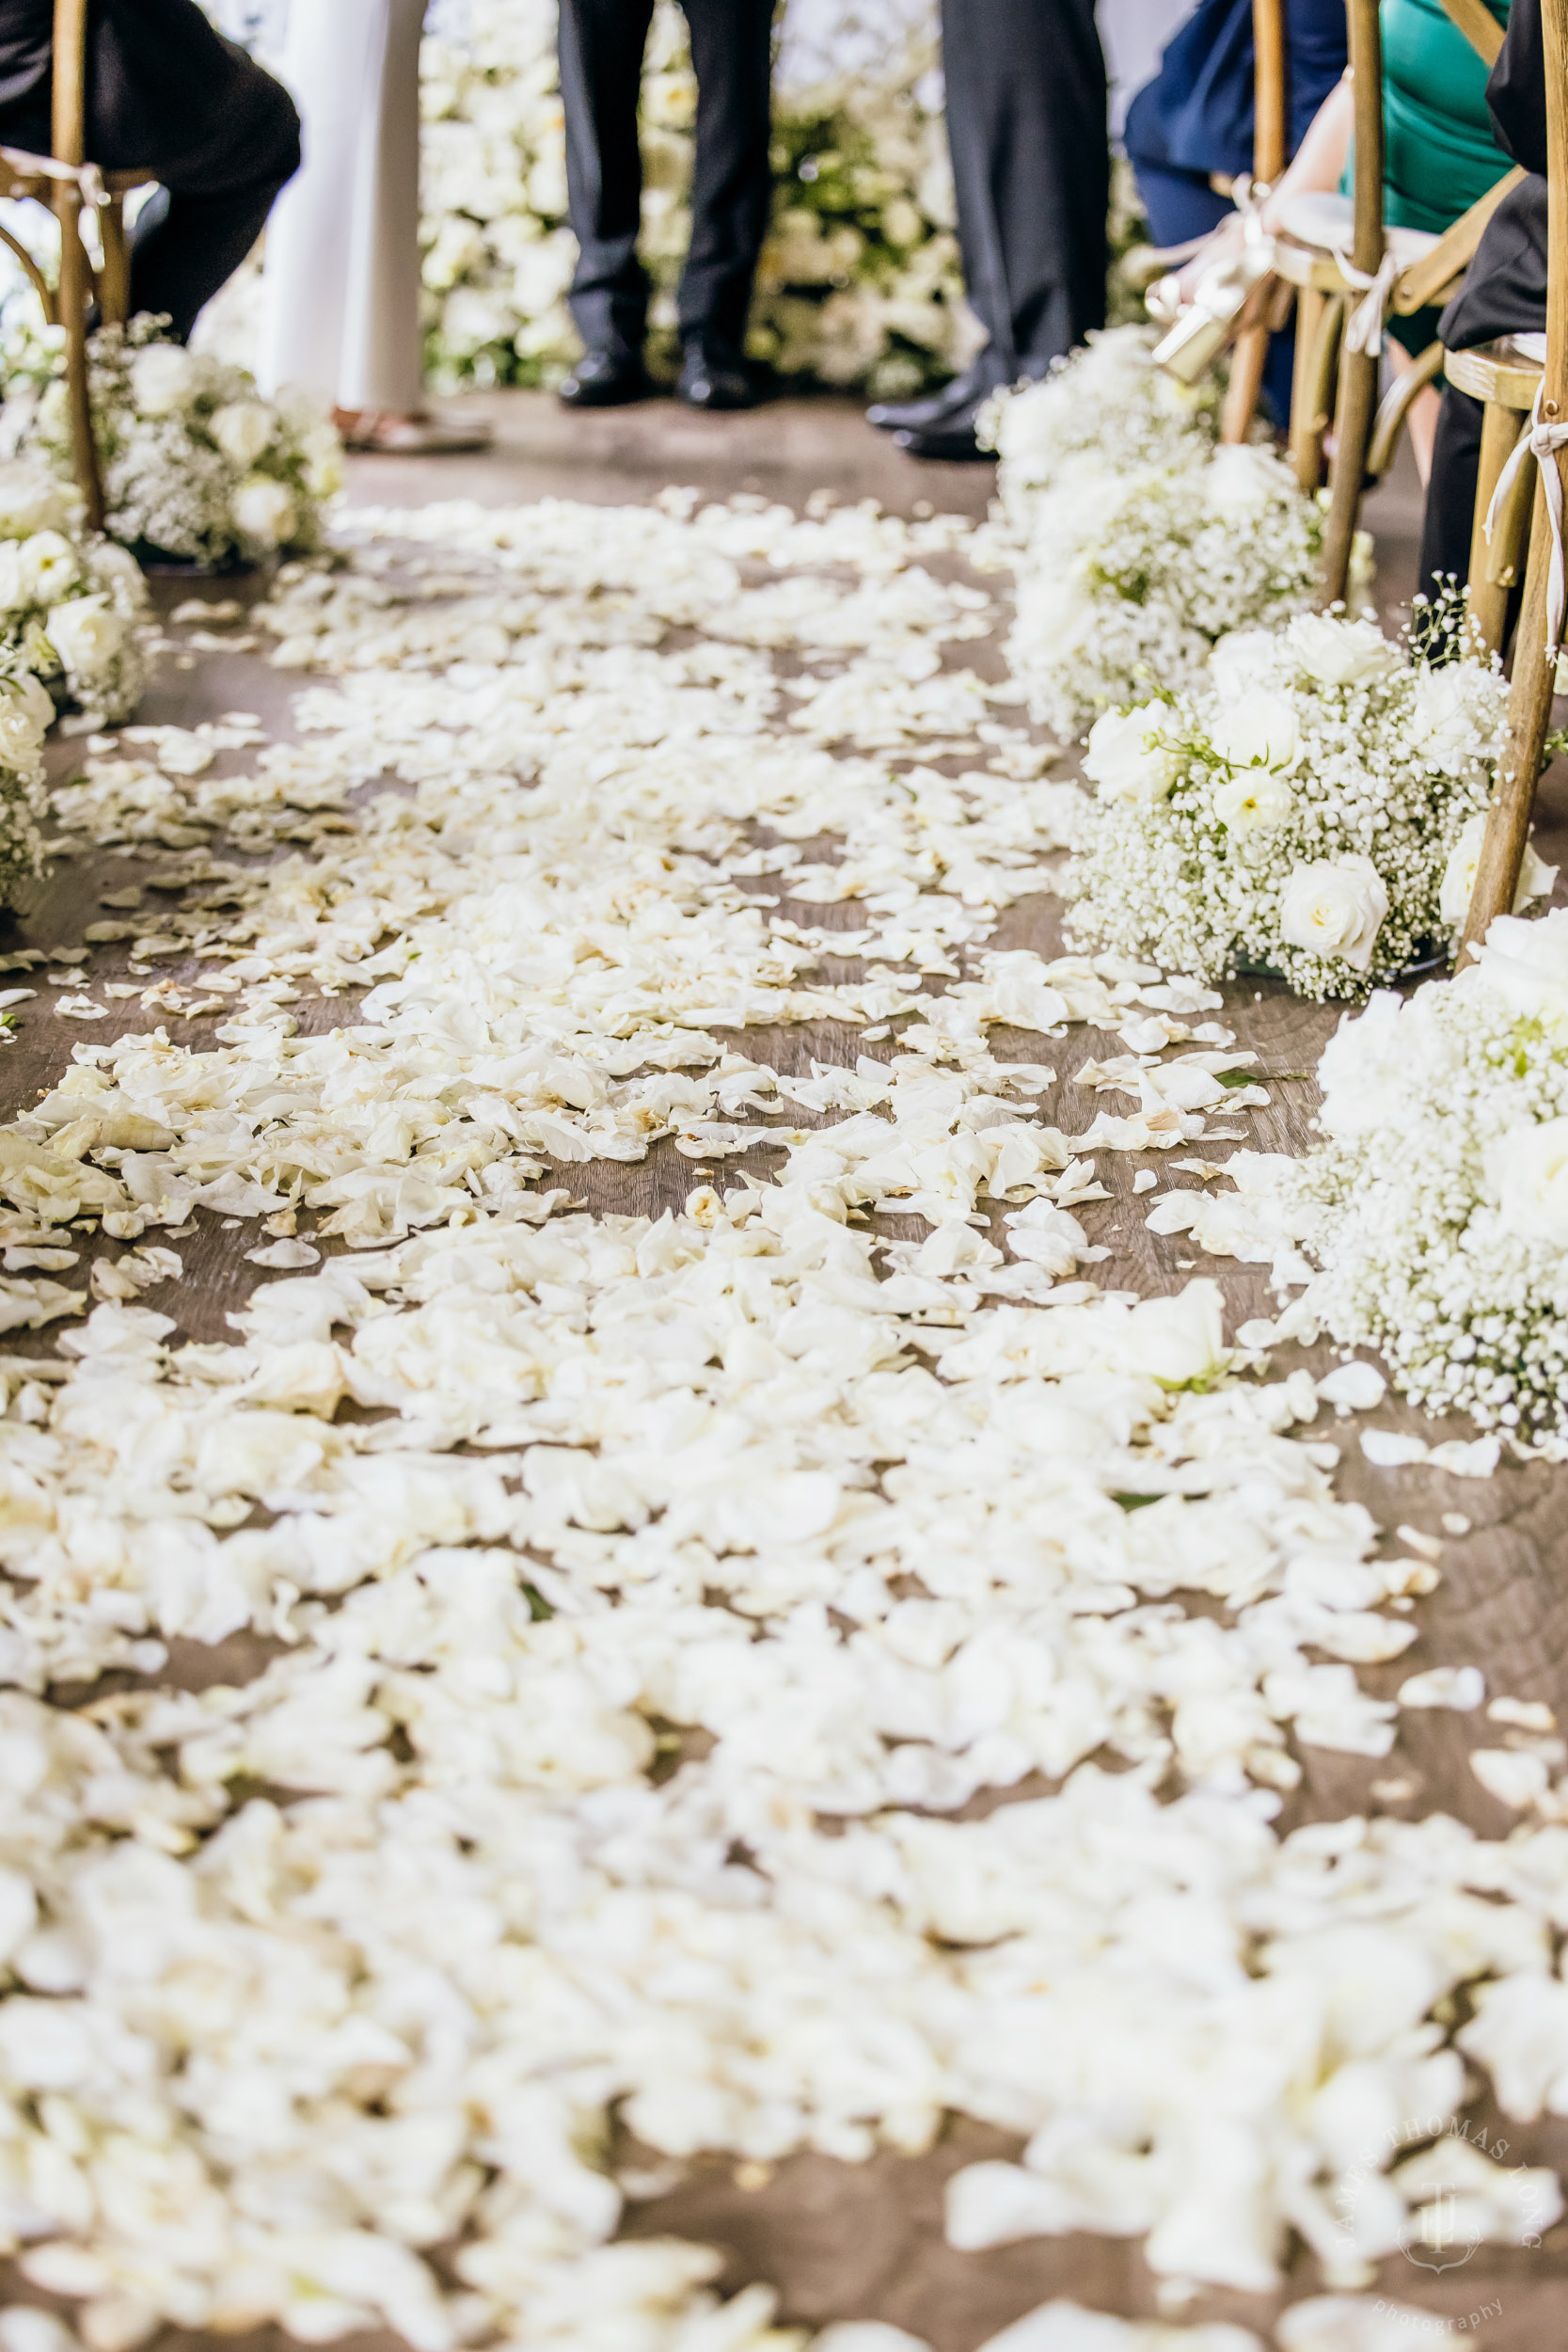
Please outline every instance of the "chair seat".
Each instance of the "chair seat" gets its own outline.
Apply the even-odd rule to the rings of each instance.
[[[1323,293],[1343,292],[1348,284],[1340,265],[1341,257],[1350,255],[1354,237],[1354,206],[1350,199],[1336,192],[1308,192],[1287,199],[1281,208],[1275,244],[1275,261],[1278,274],[1293,284],[1312,286]],[[1385,230],[1385,246],[1402,273],[1431,252],[1441,240],[1433,233],[1404,228],[1391,228]]]
[[[1526,413],[1531,410],[1544,364],[1544,335],[1516,335],[1445,355],[1445,374],[1457,389],[1480,400]]]

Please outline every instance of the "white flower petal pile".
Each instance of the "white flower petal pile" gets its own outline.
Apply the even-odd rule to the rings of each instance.
[[[1369,1514],[1335,1497],[1314,1382],[1234,1376],[1212,1284],[1141,1303],[1081,1279],[1094,1152],[1197,1144],[1238,1057],[1205,988],[1132,963],[990,950],[987,935],[1077,820],[1033,743],[940,656],[973,634],[978,595],[914,560],[964,549],[959,529],[674,501],[651,514],[564,508],[381,519],[358,565],[290,575],[270,612],[284,660],[337,674],[301,697],[304,745],[263,748],[251,778],[213,773],[256,727],[147,731],[57,796],[71,838],[162,846],[187,895],[131,940],[137,967],[195,956],[227,1018],[207,1053],[148,1033],[80,1046],[57,1088],[0,1133],[4,1297],[11,1327],[65,1324],[56,1357],[4,1357],[0,1610],[0,2229],[33,2285],[77,2299],[90,2352],[128,2352],[158,2328],[283,2325],[307,2341],[387,2325],[420,2352],[476,2342],[586,2352],[794,2352],[766,2285],[719,2302],[705,2249],[613,2235],[650,2158],[922,2150],[954,2108],[1019,2135],[1022,2161],[971,2166],[950,2186],[956,2244],[1085,2229],[1134,2238],[1172,2280],[1270,2288],[1294,2229],[1347,2299],[1440,2195],[1462,2194],[1480,2236],[1520,2244],[1556,2213],[1557,2182],[1426,2151],[1387,2174],[1389,2135],[1469,2095],[1449,2019],[1512,2113],[1560,2109],[1568,2047],[1553,1941],[1568,1925],[1568,1829],[1542,1820],[1494,1844],[1444,1819],[1275,1826],[1299,1742],[1385,1756],[1397,1716],[1354,1673],[1405,1649],[1430,1563],[1382,1556]],[[574,1211],[549,1172],[673,1135],[693,1162],[773,1146],[781,1163],[656,1220]],[[236,1237],[268,1271],[222,1344],[177,1344],[174,1238],[200,1209],[265,1225]],[[1121,1028],[1127,1053],[1078,1074],[1138,1104],[1072,1133],[1040,1116],[1053,1073],[989,1052],[991,1025],[1059,1034],[1082,1020]],[[272,1662],[244,1687],[130,1688],[66,1711],[43,1693],[249,1627],[274,1637]],[[996,2340],[1033,2352],[1243,2352],[1244,2329],[1140,2328],[1055,2303]],[[886,1058],[778,1072],[713,1036],[830,1014],[853,1031],[916,1009]],[[743,882],[858,906],[859,930],[806,934]],[[356,1024],[299,1035],[290,1004],[371,980]],[[82,1283],[63,1230],[85,1217],[135,1246]],[[356,1248],[293,1271],[301,1217]],[[388,572],[392,541],[442,551],[408,590]],[[866,1210],[921,1217],[923,1239],[879,1242]],[[896,2338],[841,2328],[825,2351],[891,2352]],[[955,780],[921,761],[953,739],[980,763]],[[893,679],[955,692],[900,707]]]

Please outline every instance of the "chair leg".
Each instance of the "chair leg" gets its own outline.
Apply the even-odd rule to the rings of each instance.
[[[1336,446],[1330,471],[1331,501],[1323,536],[1322,603],[1329,607],[1345,597],[1377,397],[1380,364],[1379,355],[1346,350],[1342,351],[1338,400],[1336,412]]]
[[[1494,401],[1484,405],[1468,573],[1468,600],[1472,626],[1489,652],[1502,652],[1509,593],[1517,577],[1532,496],[1535,468],[1528,464],[1522,467],[1491,543],[1486,539],[1485,525],[1497,483],[1521,433],[1529,429],[1515,412]]]
[[[61,243],[58,287],[58,318],[66,332],[67,385],[75,469],[89,528],[103,529],[103,500],[91,417],[87,358],[87,314],[91,284],[89,261],[81,234],[81,195],[75,181],[55,183],[55,208],[59,221]],[[65,163],[79,167],[85,160],[87,0],[55,0],[52,85],[52,141],[55,154]]]
[[[1247,440],[1258,405],[1270,338],[1267,320],[1244,328],[1233,347],[1229,376],[1222,410],[1220,439],[1223,444],[1242,444]]]
[[[1543,485],[1535,489],[1530,550],[1516,644],[1509,709],[1509,734],[1490,810],[1465,930],[1463,954],[1483,939],[1494,918],[1512,910],[1527,844],[1537,781],[1540,774],[1554,691],[1557,657],[1545,647],[1548,583],[1553,547]]]
[[[103,529],[104,505],[91,416],[87,342],[87,318],[89,285],[89,263],[80,232],[80,197],[74,183],[57,185],[56,207],[60,224],[59,312],[66,335],[66,376],[74,468],[88,527],[97,532]]]
[[[125,230],[123,197],[115,194],[100,211],[100,229],[103,244],[103,265],[100,276],[101,310],[103,324],[123,325],[129,316],[129,254]]]
[[[1303,287],[1298,297],[1297,336],[1291,427],[1291,454],[1300,487],[1310,496],[1322,482],[1323,437],[1330,421],[1335,371],[1345,308],[1342,298]]]
[[[1368,481],[1377,483],[1390,466],[1411,411],[1421,391],[1433,383],[1441,372],[1445,356],[1442,344],[1434,341],[1393,385],[1378,406],[1366,464]]]

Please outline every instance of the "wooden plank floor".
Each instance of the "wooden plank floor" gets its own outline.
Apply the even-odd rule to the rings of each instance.
[[[1091,2238],[1037,2240],[978,2255],[956,2255],[942,2240],[940,2192],[945,2175],[979,2154],[1014,2153],[1004,2135],[958,2120],[927,2157],[880,2156],[859,2168],[808,2155],[764,2172],[721,2157],[693,2167],[682,2185],[628,2212],[628,2233],[679,2233],[724,2249],[730,2283],[772,2280],[790,2321],[883,2317],[927,2338],[939,2352],[970,2352],[1007,2321],[1057,2293],[1132,2316],[1156,2312],[1155,2288],[1135,2246]],[[546,495],[638,502],[673,480],[720,495],[746,489],[800,504],[815,487],[879,499],[891,510],[983,513],[992,482],[990,468],[919,468],[870,434],[848,404],[791,402],[742,418],[694,418],[665,402],[598,417],[568,417],[544,394],[499,394],[473,401],[497,427],[496,449],[484,458],[353,460],[350,498],[406,504],[458,495],[498,504]],[[1444,1540],[1442,1586],[1419,1609],[1420,1640],[1395,1666],[1364,1670],[1370,1689],[1387,1697],[1409,1672],[1442,1663],[1479,1663],[1493,1692],[1547,1701],[1568,1715],[1568,1472],[1512,1466],[1488,1482],[1370,1468],[1350,1421],[1333,1433],[1346,1443],[1340,1490],[1364,1501],[1389,1535],[1402,1523],[1439,1535],[1442,1514],[1464,1513],[1472,1532]],[[1488,1835],[1505,1835],[1513,1818],[1482,1791],[1466,1766],[1480,1719],[1406,1713],[1395,1755],[1378,1764],[1314,1749],[1284,1821],[1365,1810],[1450,1811]],[[1480,2339],[1490,2352],[1537,2352],[1568,2337],[1568,2222],[1533,2252],[1482,2249],[1464,2269],[1436,2278],[1394,2256],[1380,2272],[1380,2292],[1456,2317],[1500,2301]],[[1254,1148],[1300,1152],[1307,1142],[1316,1097],[1310,1073],[1338,1011],[1294,1003],[1275,983],[1229,990],[1225,1016],[1276,1080],[1270,1107],[1251,1118]],[[183,725],[242,708],[285,737],[297,676],[270,671],[259,656],[228,653],[164,666],[139,716]],[[1193,1269],[1189,1239],[1150,1237],[1131,1187],[1138,1158],[1101,1153],[1097,1170],[1114,1197],[1078,1211],[1093,1240],[1110,1246],[1101,1279],[1146,1294],[1180,1288]],[[0,949],[72,946],[102,911],[98,898],[167,862],[160,852],[145,860],[98,855],[62,866],[27,911],[0,931]],[[226,1317],[260,1278],[240,1254],[255,1236],[202,1213],[178,1292],[150,1298],[193,1338],[227,1337]],[[8,1118],[54,1082],[76,1041],[150,1025],[138,1005],[87,1031],[55,1016],[44,990],[18,1011],[16,1042],[0,1056],[0,1102]],[[666,1142],[640,1164],[599,1163],[569,1171],[573,1193],[595,1209],[656,1215],[691,1189],[693,1167]],[[1405,469],[1370,501],[1385,606],[1394,605],[1413,579],[1419,493]],[[783,1069],[863,1051],[853,1030],[820,1024],[736,1038],[740,1048]],[[1120,1041],[1075,1028],[1064,1041],[1000,1030],[991,1039],[999,1057],[1050,1061],[1065,1074]],[[213,1653],[176,1644],[175,1680],[246,1679],[262,1651],[243,1636]],[[1007,912],[994,944],[1060,952],[1060,903],[1040,896]],[[1203,1260],[1197,1267],[1221,1280],[1232,1323],[1273,1307],[1262,1271]],[[1568,2126],[1517,2127],[1510,2161],[1568,2163]],[[1202,2295],[1184,2317],[1234,2317],[1266,2331],[1275,2303],[1219,2293]],[[282,2352],[281,2333],[208,2339],[166,2329],[153,2352],[214,2352],[217,2344]],[[1541,847],[1568,869],[1568,792],[1557,779],[1546,795]],[[353,1019],[352,1000],[308,998],[293,1009],[310,1030]],[[1096,1101],[1064,1080],[1052,1115],[1068,1129],[1088,1125]],[[960,663],[1002,675],[995,642],[954,649]],[[1390,1402],[1370,1420],[1448,1435]],[[92,981],[118,977],[122,949],[95,953]],[[0,2274],[0,2303],[49,2299]],[[852,909],[786,908],[807,922],[848,921]],[[170,1036],[198,1046],[210,1028],[168,1019]],[[1284,2300],[1320,2291],[1305,2261]],[[166,611],[189,590],[159,586]],[[1278,1362],[1332,1360],[1283,1350]],[[39,1353],[37,1336],[2,1343]]]

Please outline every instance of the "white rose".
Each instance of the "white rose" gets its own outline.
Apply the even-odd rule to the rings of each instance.
[[[1274,675],[1277,662],[1279,641],[1275,633],[1259,628],[1229,632],[1213,644],[1209,661],[1210,671],[1222,702],[1233,703]]]
[[[1409,739],[1411,750],[1429,768],[1441,774],[1460,777],[1475,765],[1482,748],[1468,700],[1469,678],[1464,665],[1455,664],[1440,669],[1425,669],[1418,674]]]
[[[1443,1037],[1433,1025],[1407,1017],[1405,1001],[1390,989],[1374,992],[1358,1018],[1346,1014],[1320,1057],[1318,1076],[1323,1096],[1318,1120],[1324,1132],[1342,1138],[1370,1133],[1387,1120],[1389,1102],[1402,1083],[1413,1076],[1435,1085],[1443,1073],[1433,1060],[1433,1050]]]
[[[58,531],[47,530],[34,533],[18,545],[19,578],[24,601],[43,605],[55,603],[79,580],[81,569],[78,555],[71,541]]]
[[[113,610],[106,596],[88,596],[59,604],[48,613],[45,626],[48,638],[72,681],[90,679],[102,674],[124,649],[127,626]]]
[[[1386,675],[1399,666],[1399,653],[1371,620],[1348,622],[1319,614],[1297,614],[1286,631],[1286,642],[1302,673],[1323,685],[1349,687]]]
[[[1467,914],[1485,833],[1486,817],[1479,813],[1466,820],[1450,852],[1440,885],[1440,913],[1445,923],[1455,930],[1462,926]],[[1530,899],[1548,895],[1556,883],[1558,867],[1545,865],[1528,842],[1512,909],[1517,914]]]
[[[129,370],[133,401],[138,415],[154,418],[174,414],[189,402],[198,379],[198,369],[192,355],[182,346],[168,342],[155,342],[137,350],[132,358]]]
[[[279,422],[276,412],[268,404],[253,400],[241,400],[217,408],[209,419],[209,430],[219,450],[238,468],[249,469],[275,439]]]
[[[1243,836],[1255,832],[1276,829],[1288,818],[1294,801],[1294,791],[1284,776],[1265,768],[1257,768],[1231,774],[1213,793],[1214,811],[1228,832]]]
[[[1227,1361],[1224,1339],[1222,1294],[1213,1280],[1204,1278],[1190,1281],[1178,1295],[1142,1301],[1132,1311],[1130,1365],[1169,1387],[1212,1378]]]
[[[44,736],[55,716],[53,702],[36,679],[29,674],[22,677],[0,680],[0,767],[15,771],[35,767]]]
[[[1165,706],[1153,701],[1123,713],[1107,712],[1095,722],[1088,738],[1083,764],[1085,774],[1097,785],[1101,798],[1151,802],[1164,796],[1170,784],[1170,757],[1160,740],[1160,730],[1166,718]]]
[[[1388,912],[1387,893],[1371,861],[1354,854],[1338,861],[1323,861],[1296,866],[1288,882],[1281,900],[1280,931],[1289,944],[1315,955],[1341,959],[1363,973],[1369,968],[1378,933]]]
[[[24,461],[0,465],[0,540],[21,540],[45,531],[59,531],[69,523],[71,504],[71,495],[63,486]]]
[[[1496,917],[1476,955],[1479,976],[1522,1015],[1560,1024],[1568,1019],[1568,909],[1557,909],[1541,917],[1526,920],[1513,914]]]
[[[1234,770],[1264,769],[1287,774],[1298,765],[1304,749],[1294,709],[1282,696],[1255,689],[1220,712],[1210,730],[1210,742],[1216,755]]]
[[[1488,1145],[1483,1157],[1487,1184],[1496,1193],[1504,1228],[1523,1237],[1568,1248],[1568,1116],[1514,1127]]]
[[[268,549],[284,545],[293,536],[298,527],[296,502],[287,485],[263,475],[249,475],[237,485],[230,499],[230,515],[237,529],[244,538]]]

